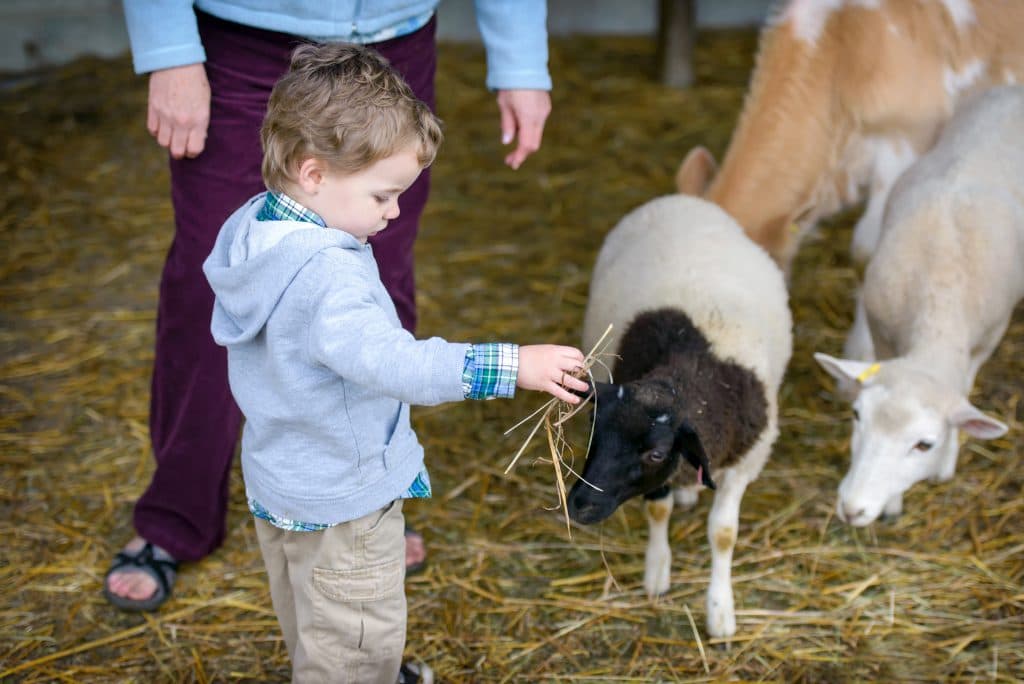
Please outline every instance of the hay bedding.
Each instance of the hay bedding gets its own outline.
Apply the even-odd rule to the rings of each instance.
[[[834,220],[800,255],[793,284],[797,347],[782,396],[783,432],[772,461],[746,495],[733,569],[740,631],[729,647],[697,639],[709,569],[704,529],[708,501],[673,519],[673,589],[654,605],[642,595],[645,529],[640,505],[628,504],[600,528],[576,528],[568,540],[541,439],[508,476],[503,472],[522,435],[501,433],[539,405],[539,396],[419,409],[414,418],[430,457],[437,498],[408,505],[410,521],[427,532],[430,558],[426,573],[409,581],[409,651],[428,660],[447,682],[560,681],[1013,681],[1024,677],[1024,512],[1021,469],[1024,318],[1019,311],[998,352],[983,370],[975,399],[1013,428],[1001,441],[966,444],[954,482],[912,489],[902,519],[858,531],[832,519],[834,492],[846,463],[847,410],[809,356],[813,350],[838,351],[850,318],[855,273],[847,260],[851,215]],[[6,91],[0,103],[2,259],[0,263],[0,463],[0,681],[286,681],[288,671],[236,469],[225,546],[203,564],[184,569],[174,599],[156,616],[121,615],[103,601],[98,587],[110,558],[130,534],[130,508],[151,473],[145,427],[156,286],[172,226],[164,158],[144,133],[145,81],[131,76],[128,61],[83,61]],[[577,341],[590,268],[603,235],[630,208],[668,189],[678,160],[696,142],[722,153],[741,102],[756,40],[750,32],[702,34],[697,49],[698,86],[685,93],[669,92],[652,81],[654,43],[640,39],[554,41],[555,108],[541,153],[517,173],[501,168],[493,98],[480,90],[484,63],[479,48],[446,46],[441,50],[438,88],[448,139],[436,164],[433,195],[418,248],[423,332],[462,340]],[[609,583],[601,552],[618,584]]]

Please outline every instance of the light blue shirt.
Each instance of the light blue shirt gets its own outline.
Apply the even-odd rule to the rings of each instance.
[[[193,6],[213,16],[247,26],[286,33],[321,42],[332,41],[370,43],[410,33],[421,27],[436,9],[439,0],[231,0],[123,0],[135,71],[139,74],[172,67],[204,62],[206,58],[197,27]],[[551,80],[547,67],[546,0],[475,0],[477,21],[487,53],[487,87],[496,90],[519,89],[551,90]]]

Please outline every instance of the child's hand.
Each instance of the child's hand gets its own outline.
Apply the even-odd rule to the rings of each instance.
[[[572,347],[546,344],[520,346],[517,386],[524,389],[548,392],[558,399],[573,404],[579,403],[581,398],[567,390],[586,392],[590,389],[588,383],[571,375],[583,366],[584,356],[580,350]]]

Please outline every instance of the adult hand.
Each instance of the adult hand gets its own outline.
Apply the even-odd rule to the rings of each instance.
[[[550,93],[545,90],[523,90],[502,90],[498,92],[497,101],[500,112],[502,140],[502,144],[509,144],[518,136],[517,148],[505,157],[505,163],[513,169],[518,169],[525,159],[540,147],[545,123],[551,109]]]
[[[517,386],[528,390],[546,391],[561,400],[575,405],[581,401],[580,397],[567,390],[576,390],[580,392],[587,392],[589,387],[588,383],[571,375],[583,366],[584,356],[580,350],[572,347],[547,344],[519,346],[519,364],[517,378]]]
[[[168,149],[172,158],[196,157],[203,151],[209,122],[211,95],[204,64],[199,63],[154,71],[150,74],[147,119],[147,128],[161,146]]]

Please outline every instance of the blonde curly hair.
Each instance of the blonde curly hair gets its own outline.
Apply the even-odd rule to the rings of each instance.
[[[294,179],[303,160],[314,158],[326,163],[331,170],[341,174],[355,173],[413,144],[417,146],[419,162],[425,167],[432,163],[443,138],[441,122],[422,101],[416,98],[402,77],[378,53],[364,46],[344,43],[302,44],[293,51],[289,72],[276,83],[272,91],[260,133],[263,151],[262,176],[268,189],[279,192]]]

